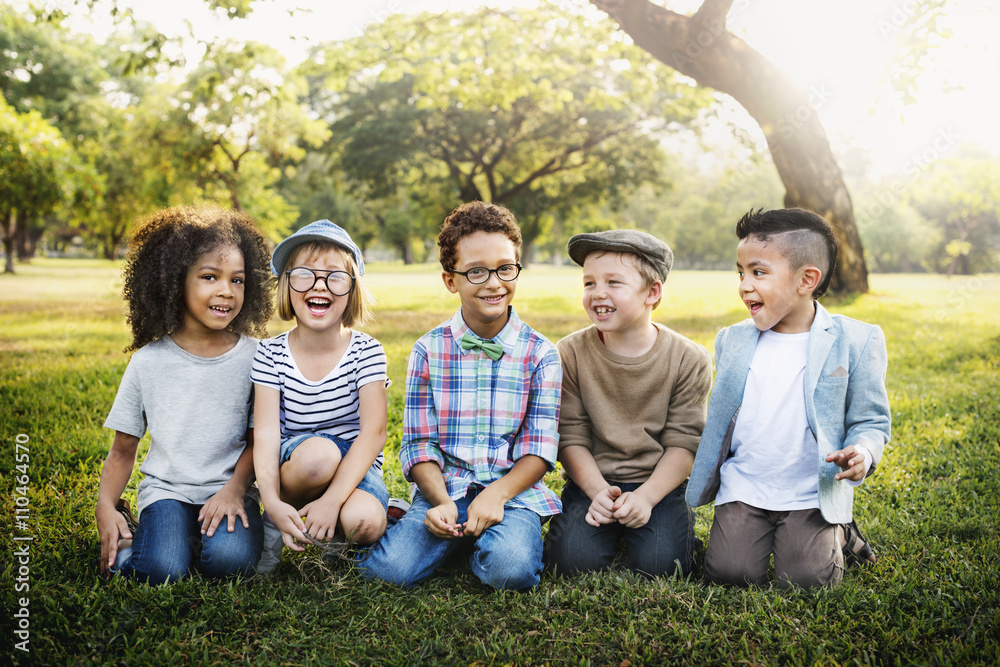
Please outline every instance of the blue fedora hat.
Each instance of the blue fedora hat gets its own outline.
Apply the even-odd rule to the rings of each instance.
[[[294,250],[305,243],[314,242],[331,242],[348,251],[353,257],[358,269],[359,277],[364,275],[365,269],[361,251],[343,228],[328,220],[324,219],[309,224],[294,233],[279,244],[272,253],[271,268],[274,275],[279,277],[283,267]]]

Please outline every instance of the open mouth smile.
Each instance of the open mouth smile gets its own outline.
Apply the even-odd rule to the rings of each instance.
[[[608,306],[603,305],[599,306],[594,306],[592,309],[596,317],[603,319],[608,317],[613,314],[617,310],[615,308]]]
[[[210,311],[214,314],[219,317],[228,317],[233,308],[226,306],[210,306]]]
[[[763,308],[763,303],[758,301],[744,301],[750,311],[751,315],[754,315],[758,312]]]
[[[313,297],[306,299],[305,303],[308,310],[311,315],[318,317],[325,315],[330,309],[332,305],[332,301],[330,299],[323,297]]]

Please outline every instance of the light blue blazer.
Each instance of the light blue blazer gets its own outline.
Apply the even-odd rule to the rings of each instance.
[[[830,523],[846,523],[852,521],[853,487],[846,481],[833,479],[841,468],[824,460],[826,456],[851,444],[866,446],[874,458],[869,474],[874,471],[890,438],[891,415],[885,385],[887,354],[884,335],[879,327],[839,315],[832,315],[817,302],[816,313],[809,335],[804,383],[804,396],[807,420],[817,442],[819,504],[823,518]],[[709,503],[715,498],[720,486],[720,467],[730,455],[732,433],[742,401],[750,365],[760,332],[749,319],[720,331],[715,340],[716,379],[710,397],[707,420],[696,455],[686,493],[687,502],[694,507]]]

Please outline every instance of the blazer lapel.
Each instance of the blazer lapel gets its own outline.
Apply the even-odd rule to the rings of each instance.
[[[760,333],[752,323],[748,326],[736,327],[731,328],[731,340],[726,341],[727,346],[731,346],[733,354],[731,358],[729,371],[726,375],[729,380],[726,395],[730,401],[724,406],[724,413],[727,417],[734,414],[742,402],[745,385]]]
[[[828,311],[820,304],[816,302],[816,314],[810,330],[808,345],[804,392],[808,407],[812,407],[812,400],[818,381],[830,352],[836,339],[835,335],[829,330],[833,327],[833,321]]]

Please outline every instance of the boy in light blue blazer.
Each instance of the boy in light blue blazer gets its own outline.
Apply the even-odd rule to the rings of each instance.
[[[716,500],[705,565],[707,581],[738,586],[767,584],[770,556],[774,555],[774,574],[779,586],[835,585],[842,580],[845,562],[874,563],[874,555],[852,519],[853,489],[874,471],[890,438],[890,411],[885,385],[887,352],[881,328],[829,312],[815,300],[827,291],[837,259],[838,243],[828,222],[816,213],[794,208],[747,213],[737,224],[739,293],[752,318],[720,331],[715,340],[717,375],[686,495],[689,505],[698,506]]]

